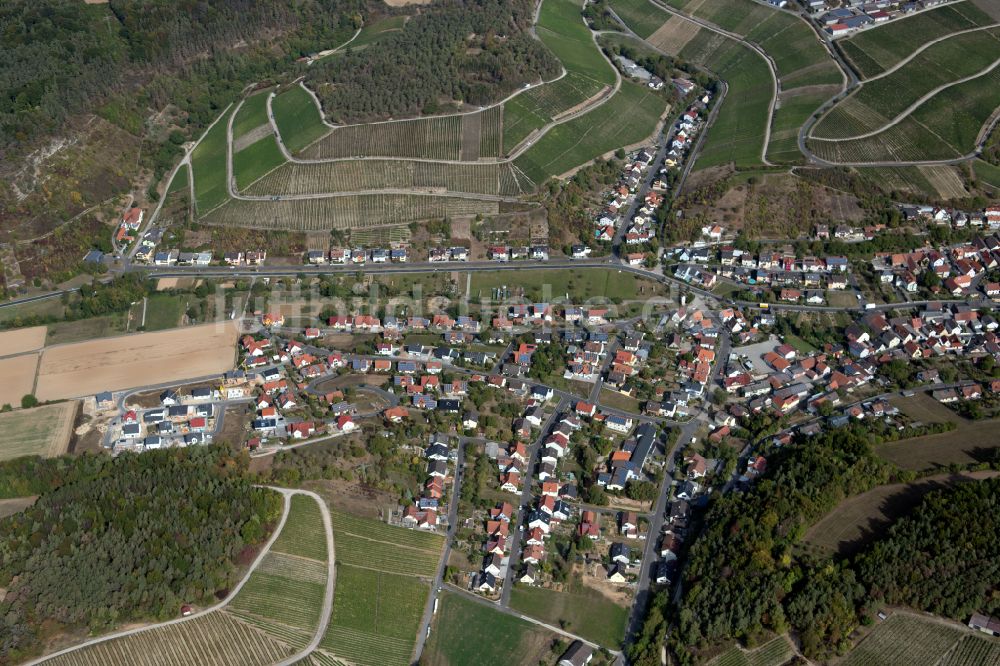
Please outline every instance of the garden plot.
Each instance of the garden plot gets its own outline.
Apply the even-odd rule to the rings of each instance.
[[[202,223],[223,226],[235,226],[274,230],[316,231],[334,229],[362,229],[429,219],[460,216],[495,215],[500,211],[498,202],[451,197],[398,194],[365,194],[361,195],[292,200],[264,201],[233,200],[215,210],[212,214],[200,219]]]
[[[246,190],[246,194],[258,196],[290,196],[346,192],[357,193],[370,191],[410,189],[444,194],[454,192],[500,196],[517,196],[527,193],[533,187],[522,188],[509,163],[472,163],[466,164],[426,162],[398,160],[358,160],[314,163],[287,163],[259,180]]]

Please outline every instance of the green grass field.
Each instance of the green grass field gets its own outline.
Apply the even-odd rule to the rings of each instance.
[[[273,135],[268,135],[240,151],[235,153],[233,157],[233,169],[237,187],[242,190],[258,180],[266,174],[284,164],[285,160]]]
[[[148,298],[146,308],[145,331],[155,331],[173,328],[179,326],[181,316],[188,297],[180,295],[162,294],[154,294]],[[141,318],[141,307],[137,307],[137,312]]]
[[[322,517],[315,500],[303,495],[295,495],[292,499],[291,511],[282,532],[272,547],[273,550],[316,560],[325,561],[327,556],[326,547],[326,541],[322,527]]]
[[[237,139],[254,129],[262,125],[268,124],[266,108],[266,102],[270,91],[262,91],[248,97],[241,106],[234,119],[233,126],[233,138]]]
[[[550,177],[562,174],[603,154],[624,146],[640,142],[653,133],[660,117],[666,110],[667,105],[664,97],[645,87],[623,80],[620,90],[607,102],[579,117],[552,128],[515,161],[514,165],[538,185]]]
[[[838,40],[837,44],[848,57],[863,79],[882,73],[912,53],[916,46],[954,32],[996,22],[970,2],[964,2],[944,6],[892,21],[884,25],[863,31],[846,39]]]
[[[313,142],[328,133],[331,129],[323,123],[318,108],[310,95],[298,85],[292,85],[273,98],[272,103],[272,110],[278,130],[287,149],[293,153],[297,153]]]
[[[195,200],[195,207],[198,214],[203,215],[226,202],[228,198],[226,183],[227,122],[230,111],[223,115],[206,134],[192,154],[192,168],[194,180]]]
[[[363,26],[359,35],[344,49],[359,50],[366,48],[392,34],[401,30],[409,17],[405,16],[394,16],[385,18],[368,25]]]
[[[125,332],[126,318],[122,312],[113,314],[72,321],[60,321],[49,324],[46,339],[46,346],[58,344],[88,340],[121,334]],[[134,321],[133,326],[138,325]]]
[[[554,635],[530,623],[503,613],[454,593],[447,592],[442,594],[437,615],[424,653],[428,666],[479,666],[483,664],[534,664],[540,662],[540,652],[547,652]]]
[[[797,163],[803,161],[803,156],[798,147],[798,137],[799,129],[818,107],[831,96],[826,91],[817,93],[806,93],[785,98],[775,112],[767,153],[768,160],[777,163]]]
[[[185,165],[178,170],[170,184],[170,185],[166,192],[168,196],[177,192],[184,192],[186,193],[189,187],[189,181],[190,167]]]
[[[332,617],[319,648],[332,659],[342,658],[360,666],[405,666],[409,663],[420,619],[430,587],[423,579],[433,577],[444,542],[440,536],[388,525],[383,522],[334,511],[333,518],[337,564],[337,586]]]
[[[67,402],[37,407],[30,409],[13,411],[0,414],[0,460],[7,460],[23,456],[34,455],[49,457],[64,453],[69,440],[70,431],[76,410],[76,402]]]
[[[623,640],[629,610],[609,600],[599,592],[584,587],[578,592],[556,592],[541,588],[514,586],[511,596],[511,607],[527,615],[554,625],[561,625],[567,630],[608,648],[617,649]]]
[[[630,273],[620,273],[612,269],[592,268],[583,268],[568,270],[522,270],[496,275],[478,272],[472,274],[471,293],[474,298],[489,298],[493,288],[505,285],[511,290],[524,289],[524,297],[536,302],[563,298],[568,294],[571,301],[580,302],[595,295],[600,295],[612,300],[643,298],[664,293],[661,286]]]
[[[974,173],[980,183],[984,183],[996,190],[1000,190],[1000,167],[989,163],[980,159],[975,159],[972,164]]]

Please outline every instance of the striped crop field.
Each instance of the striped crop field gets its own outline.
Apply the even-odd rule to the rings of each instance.
[[[410,189],[425,191],[431,190],[443,194],[455,192],[501,196],[517,196],[534,190],[534,183],[522,176],[509,163],[451,163],[396,160],[349,160],[345,161],[309,163],[287,163],[260,179],[244,192],[250,196],[281,196]]]
[[[285,146],[294,154],[299,152],[328,133],[331,129],[324,123],[319,109],[310,94],[299,85],[293,85],[274,97],[271,103],[274,120]]]
[[[837,44],[858,71],[863,80],[882,73],[913,53],[916,45],[924,44],[952,33],[996,22],[971,2],[952,3],[891,21],[883,25],[865,30],[845,39],[838,40]]]
[[[503,151],[508,153],[532,133],[554,119],[596,96],[615,82],[615,74],[611,65],[606,61],[595,43],[590,31],[581,20],[579,3],[574,0],[545,0],[540,10],[537,31],[539,38],[562,62],[567,74],[557,81],[534,87],[503,104]]]
[[[958,35],[932,45],[894,72],[865,83],[854,93],[834,106],[812,130],[816,137],[839,139],[854,136],[875,130],[902,113],[921,98],[940,86],[971,76],[987,68],[1000,57],[1000,29],[992,29]],[[952,95],[947,89],[938,94]]]
[[[181,663],[214,666],[276,663],[304,649],[316,633],[327,582],[326,541],[324,528],[318,506],[313,498],[297,495],[293,497],[286,523],[271,549],[240,590],[225,607],[199,616],[101,642],[49,659],[45,663],[57,666],[95,666],[116,665],[167,666]]]
[[[394,573],[425,577],[433,577],[444,542],[440,536],[387,525],[380,521],[362,518],[337,512],[333,518],[338,564],[347,564]]]
[[[500,156],[501,140],[501,107],[497,105],[474,113],[342,126],[331,130],[300,153],[302,157],[308,159],[339,159],[355,157],[390,157],[474,161],[484,158],[496,158]]]
[[[798,139],[799,129],[818,107],[830,97],[830,93],[821,91],[810,93],[804,90],[802,94],[782,95],[781,105],[775,110],[767,152],[768,160],[777,163],[796,163],[802,160],[803,156],[798,147]]]
[[[335,229],[359,229],[431,219],[439,219],[458,216],[495,215],[500,211],[497,201],[486,201],[455,197],[400,194],[364,194],[362,195],[257,201],[231,200],[213,211],[211,215],[198,218],[202,223],[220,226],[231,226],[304,231],[315,231]]]
[[[966,633],[958,628],[909,615],[897,613],[881,623],[840,661],[841,666],[894,666],[898,664],[936,664]],[[986,661],[975,666],[987,666]]]
[[[938,93],[916,108],[896,124],[866,138],[850,140],[826,140],[810,139],[808,146],[821,158],[836,162],[914,161],[955,159],[973,151],[982,129],[1000,103],[1000,66],[988,73]]]
[[[707,666],[780,666],[788,662],[794,655],[793,647],[787,638],[782,635],[755,649],[745,651],[735,646],[710,661]]]

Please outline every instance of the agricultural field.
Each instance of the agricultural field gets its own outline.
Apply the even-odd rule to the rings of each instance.
[[[563,628],[605,647],[617,650],[623,640],[627,623],[628,609],[618,605],[596,590],[580,586],[580,591],[568,592],[557,592],[546,589],[518,585],[513,588],[511,596],[511,607],[529,616]]]
[[[943,489],[957,483],[972,482],[997,476],[1000,472],[969,472],[928,477],[909,483],[891,484],[877,487],[864,493],[847,498],[841,502],[807,531],[803,542],[829,553],[836,553],[841,556],[850,556],[872,540],[883,536],[885,529],[895,521],[906,515],[930,492]]]
[[[0,332],[0,348],[3,356],[9,356],[40,349],[45,343],[47,328],[43,326],[36,326],[23,328]]]
[[[245,99],[237,112],[233,122],[233,138],[237,140],[262,126],[269,126],[266,108],[266,104],[269,93],[265,91],[250,96]]]
[[[256,201],[232,200],[199,220],[208,225],[247,227],[265,230],[317,231],[332,229],[358,229],[430,219],[461,216],[494,215],[499,212],[499,203],[454,197],[399,194],[365,194],[365,195],[273,201]]]
[[[164,294],[154,294],[148,298],[145,309],[145,319],[144,330],[149,332],[170,329],[178,326],[188,296]],[[137,309],[141,318],[142,307],[138,305]],[[135,326],[139,326],[141,322],[137,321]]]
[[[775,110],[767,152],[768,160],[777,163],[794,163],[802,161],[803,156],[798,147],[798,137],[799,129],[819,106],[823,104],[832,95],[828,90],[818,92],[807,92],[800,94],[783,94],[780,106]]]
[[[233,155],[233,170],[237,188],[242,191],[286,162],[273,135],[268,134]]]
[[[44,662],[56,666],[91,666],[95,664],[129,663],[156,666],[184,663],[196,663],[211,666],[276,663],[304,649],[315,634],[327,584],[327,569],[324,530],[316,500],[297,494],[292,501],[285,527],[259,566],[225,607],[175,623],[157,626],[59,655]],[[316,550],[313,533],[323,538],[323,550]],[[322,559],[309,559],[316,554]]]
[[[430,588],[425,580],[434,575],[444,542],[440,536],[388,525],[380,521],[332,511],[337,558],[337,585],[332,616],[315,657],[321,661],[345,660],[360,666],[406,666],[410,661],[420,620]]]
[[[750,0],[669,0],[665,3],[682,12],[707,21],[730,32],[738,34],[759,45],[773,60],[784,90],[807,86],[841,84],[843,79],[839,70],[813,31],[805,21],[787,12],[780,12],[764,4]],[[633,21],[641,22],[646,30],[632,29],[645,38],[650,37],[668,17],[669,13],[659,10],[654,14],[664,19],[650,31],[653,4],[648,0],[616,0],[612,4],[623,19],[631,25]],[[620,3],[629,16],[617,10]]]
[[[715,72],[728,83],[728,91],[714,123],[709,129],[697,161],[699,169],[733,162],[738,168],[760,165],[763,151],[764,129],[768,121],[768,113],[773,94],[773,81],[763,58],[747,47],[727,38],[703,30],[682,51],[680,55]]]
[[[954,32],[991,24],[995,21],[976,6],[974,2],[961,2],[947,5],[892,21],[885,25],[862,31],[848,38],[839,40],[835,43],[848,58],[863,79],[875,76],[889,69],[913,53],[915,46],[946,36]]]
[[[876,451],[882,457],[904,469],[921,471],[931,469],[946,468],[952,464],[966,465],[987,461],[1000,444],[994,436],[1000,424],[1000,419],[989,419],[974,421],[962,419],[956,415],[957,428],[952,431],[896,441],[878,446]]]
[[[775,638],[761,646],[752,650],[744,650],[736,646],[708,662],[708,666],[780,666],[789,662],[795,654],[793,647],[786,636],[782,635]]]
[[[39,353],[25,353],[15,356],[0,358],[0,372],[4,378],[4,382],[0,387],[0,406],[7,405],[14,407],[20,406],[21,400],[25,395],[33,393],[39,357]]]
[[[514,197],[534,190],[534,184],[509,163],[455,163],[368,159],[310,163],[287,163],[276,169],[247,189],[246,194],[256,196],[292,196],[308,194],[391,190],[415,190],[445,194],[452,192]]]
[[[361,50],[402,29],[409,17],[401,15],[401,16],[388,17],[370,24],[363,26],[359,34],[346,48],[355,51]]]
[[[663,286],[630,273],[619,273],[612,269],[596,268],[567,270],[520,270],[499,275],[481,272],[472,273],[470,295],[477,301],[483,298],[489,299],[494,288],[505,287],[514,295],[536,302],[560,301],[568,297],[571,302],[581,303],[594,296],[615,302],[633,299],[644,299],[654,296],[666,296]]]
[[[888,192],[897,191],[903,193],[918,194],[923,193],[930,195],[935,190],[922,171],[916,167],[857,167],[855,172],[875,187]]]
[[[402,157],[449,160],[474,161],[483,158],[496,158],[500,156],[501,106],[494,106],[483,111],[469,114],[431,117],[337,127],[302,151],[301,156],[307,159],[336,159],[362,156],[369,157]]]
[[[840,666],[895,666],[899,664],[937,664],[942,657],[968,633],[956,626],[904,613],[895,613],[880,624],[855,646],[846,657],[839,661]],[[987,666],[985,662],[976,666]]]
[[[877,130],[934,89],[960,79],[974,75],[991,66],[1000,56],[1000,29],[991,29],[958,35],[932,45],[895,71],[868,81],[848,97],[836,104],[813,128],[813,135],[821,138],[844,139]],[[945,90],[938,94],[949,95],[949,91]]]
[[[206,133],[193,152],[191,159],[191,167],[193,172],[195,199],[195,210],[200,215],[204,215],[228,201],[228,191],[226,185],[227,124],[230,111],[226,111]]]
[[[77,402],[71,401],[37,407],[25,410],[21,409],[0,414],[0,460],[6,460],[29,455],[37,455],[45,457],[55,457],[65,453],[70,439],[77,410]],[[20,395],[16,404],[20,404]]]
[[[598,49],[589,30],[580,19],[580,5],[572,0],[547,0],[542,5],[536,30],[540,39],[558,57],[567,73],[557,81],[532,88],[504,104],[502,124],[503,128],[502,145],[504,153],[508,153],[532,133],[554,119],[599,94],[615,82],[615,71]]]
[[[319,110],[311,95],[299,85],[292,85],[272,99],[271,106],[275,121],[283,143],[291,153],[297,154],[315,141],[326,135],[330,131],[330,127],[324,123]]]
[[[454,593],[446,592],[441,595],[439,609],[422,660],[429,666],[478,666],[482,664],[539,664],[549,651],[555,635],[531,623],[503,613]]]
[[[1000,167],[984,161],[980,159],[975,159],[972,164],[973,171],[979,184],[984,184],[996,190],[1000,190]]]
[[[942,660],[938,662],[938,666],[985,666],[1000,663],[1000,641],[992,640],[976,634],[963,637]]]
[[[970,196],[970,192],[966,189],[962,174],[957,167],[942,165],[935,166],[930,165],[916,167],[927,180],[931,186],[933,192],[937,194],[942,200],[953,199],[962,199]]]
[[[541,184],[550,177],[565,173],[608,152],[644,141],[654,132],[660,118],[668,110],[664,97],[647,88],[628,81],[622,81],[620,90],[607,102],[574,119],[551,128],[546,134],[515,160],[514,165],[535,183]],[[629,122],[622,124],[622,118],[627,118]]]
[[[152,384],[218,374],[232,369],[235,358],[235,344],[238,332],[236,326],[215,323],[150,333],[143,333],[122,337],[99,339],[47,348],[43,351],[38,370],[36,394],[43,401],[84,396],[107,390],[120,390],[140,385]]]
[[[438,535],[391,526],[377,520],[362,518],[339,512],[334,512],[333,521],[338,563],[363,566],[388,572],[429,578],[433,576],[443,547],[443,539]]]

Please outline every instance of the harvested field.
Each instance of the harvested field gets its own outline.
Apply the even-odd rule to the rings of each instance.
[[[917,166],[919,170],[925,177],[942,199],[960,199],[970,196],[957,170],[950,166]]]
[[[40,349],[44,345],[47,329],[44,325],[35,327],[16,329],[0,333],[0,355],[7,356]]]
[[[233,367],[238,329],[230,323],[213,324],[76,343],[48,348],[43,351],[39,369],[36,395],[43,401],[88,395],[107,390],[118,390],[223,373]]]
[[[77,409],[77,401],[52,404],[25,410],[18,410],[0,414],[0,461],[28,455],[39,455],[45,457],[53,457],[64,454],[68,446]]]
[[[358,195],[296,200],[262,201],[231,200],[200,221],[210,225],[245,227],[270,230],[280,229],[306,231],[333,229],[358,229],[430,219],[469,215],[496,215],[500,210],[497,202],[452,197],[400,194],[365,194]]]
[[[700,29],[689,21],[679,16],[673,16],[647,38],[648,43],[668,53],[675,54],[679,53],[683,47],[697,35]]]
[[[849,556],[871,541],[884,535],[884,530],[895,521],[909,513],[929,492],[942,489],[954,484],[981,480],[998,476],[1000,472],[989,471],[932,476],[911,483],[883,485],[845,500],[808,530],[805,536],[806,542],[829,552],[835,552],[841,556]]]
[[[0,406],[7,404],[15,407],[20,406],[22,397],[33,392],[39,355],[35,353],[28,353],[17,356],[0,359],[0,376],[4,376],[4,380],[0,387]]]

